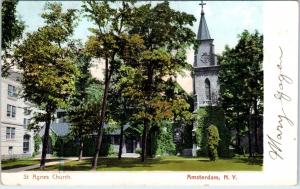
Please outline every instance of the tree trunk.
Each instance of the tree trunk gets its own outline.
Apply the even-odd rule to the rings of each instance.
[[[258,112],[257,105],[257,101],[255,98],[254,105],[254,134],[255,146],[255,150],[254,152],[258,153],[259,149],[258,140]]]
[[[84,145],[83,142],[83,138],[81,135],[80,140],[80,148],[78,160],[81,161],[83,154],[83,149]]]
[[[149,102],[151,97],[152,92],[153,74],[153,69],[152,65],[149,64],[147,67],[147,82],[145,86],[144,91],[147,96],[146,97],[146,101]],[[148,129],[149,119],[148,121],[146,117],[144,119],[144,125],[142,139],[142,148],[141,161],[144,162],[145,162],[147,154],[147,139]],[[150,107],[149,106],[145,104],[146,110],[147,113],[152,112]]]
[[[109,87],[111,77],[112,73],[112,69],[108,70],[108,60],[106,57],[105,64],[106,64],[105,77],[104,94],[101,106],[100,118],[99,123],[100,121],[100,125],[98,131],[97,138],[97,142],[94,157],[92,163],[92,168],[94,171],[97,167],[97,163],[99,155],[101,144],[102,143],[103,129],[105,118],[106,109],[107,105],[107,99]]]
[[[144,121],[144,126],[142,138],[142,148],[141,161],[144,162],[145,162],[146,158],[146,154],[147,150],[146,152],[147,135],[148,125],[148,121]]]
[[[252,157],[253,156],[252,151],[252,142],[251,127],[252,129],[251,124],[251,114],[249,111],[249,115],[247,116],[249,116],[248,121],[248,144],[249,148],[248,146],[249,150],[249,157]]]
[[[236,142],[237,150],[240,155],[241,152],[241,141],[240,134],[240,130],[239,125],[236,129],[237,131],[236,138]]]
[[[236,133],[237,131],[236,136],[236,146],[238,154],[241,154],[242,153],[241,142],[241,136],[240,125],[239,121],[235,124],[237,124],[236,127]],[[237,115],[238,119],[240,117],[240,113],[238,111]]]
[[[146,144],[148,141],[148,149],[146,149],[146,156],[147,154],[150,156],[148,157],[153,157],[152,148],[152,144],[153,132],[150,130],[148,134],[148,139],[146,140]],[[148,150],[148,153],[147,152]]]
[[[46,156],[48,148],[49,139],[49,135],[51,120],[51,113],[47,112],[46,115],[45,132],[43,138],[42,154],[40,162],[40,169],[43,170],[44,170],[46,161]]]
[[[123,134],[124,130],[123,132],[124,128],[124,127],[122,123],[121,124],[121,128],[120,137],[119,150],[118,155],[118,159],[121,159],[122,154],[123,142]]]

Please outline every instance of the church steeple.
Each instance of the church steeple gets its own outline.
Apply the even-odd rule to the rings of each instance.
[[[198,32],[198,40],[201,40],[197,50],[195,52],[194,57],[193,89],[194,93],[195,111],[200,107],[211,106],[216,106],[218,103],[219,86],[218,81],[218,73],[219,67],[217,57],[214,52],[214,47],[213,40],[210,35],[205,18],[203,7],[205,4],[202,0],[200,4],[202,8],[201,11],[201,15]]]
[[[206,23],[205,16],[203,8],[204,5],[206,5],[206,3],[202,3],[204,2],[202,0],[201,3],[198,5],[201,5],[202,9],[201,10],[201,15],[199,27],[198,32],[197,39],[202,40],[207,40],[211,39],[209,31]]]

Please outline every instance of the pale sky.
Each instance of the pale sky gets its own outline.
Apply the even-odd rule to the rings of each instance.
[[[263,1],[256,1],[207,1],[204,10],[207,23],[210,34],[214,40],[215,50],[216,54],[221,54],[226,44],[233,48],[237,42],[237,35],[246,29],[252,32],[256,29],[262,34],[263,30],[262,17]],[[17,7],[17,12],[21,19],[25,21],[26,27],[27,25],[25,32],[30,32],[34,31],[39,27],[43,25],[43,21],[40,16],[43,11],[45,1],[20,1]],[[195,33],[197,33],[200,17],[201,7],[198,5],[201,1],[170,1],[171,7],[176,10],[185,12],[194,15],[197,20],[194,24],[192,28]],[[84,42],[87,38],[89,34],[88,28],[93,26],[85,18],[81,18],[80,22],[74,33],[74,38],[80,39]],[[189,73],[187,73],[186,77],[179,77],[178,81],[187,92],[192,92],[192,80]],[[82,2],[78,1],[62,1],[63,6],[65,9],[72,8],[80,9]],[[188,62],[193,65],[193,51],[189,51],[188,56]],[[94,70],[93,73],[97,73],[99,76],[99,71]],[[98,69],[102,67],[98,65]]]

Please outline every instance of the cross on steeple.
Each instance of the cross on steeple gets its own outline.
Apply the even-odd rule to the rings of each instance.
[[[201,9],[202,7],[201,12],[203,12],[203,8],[205,4],[206,5],[207,4],[203,2],[203,0],[200,1],[202,2],[198,5],[201,5]]]

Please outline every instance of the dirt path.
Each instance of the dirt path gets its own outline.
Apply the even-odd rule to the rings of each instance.
[[[34,164],[36,165],[24,166],[26,167],[21,167],[5,170],[1,170],[1,172],[7,172],[5,173],[14,172],[18,172],[34,169],[39,168],[40,165],[38,164]],[[67,157],[56,161],[48,162],[46,163],[46,167],[48,166],[60,164],[63,164],[70,161],[74,161],[78,159],[78,157]],[[85,159],[84,157],[83,159]]]

